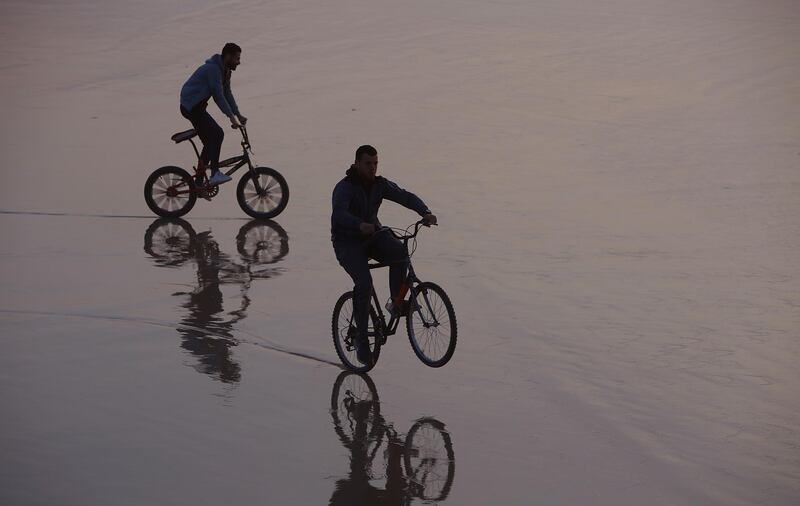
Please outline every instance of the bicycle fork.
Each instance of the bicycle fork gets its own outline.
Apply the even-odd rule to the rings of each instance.
[[[413,311],[418,313],[423,324],[424,328],[436,327],[440,324],[433,309],[427,294],[427,291],[421,291],[416,289],[421,283],[414,273],[413,266],[409,264],[409,271],[407,281],[411,295],[410,299],[412,302],[413,307],[409,308],[409,312]],[[421,306],[418,302],[418,297],[420,293],[421,293],[427,309],[432,320],[431,322],[423,313]]]
[[[418,313],[423,324],[424,328],[436,327],[440,324],[432,307],[426,291],[419,291],[412,287],[411,292],[413,302],[413,306],[410,310]],[[418,302],[418,295],[421,293],[427,309],[431,318],[426,318],[426,316],[422,310],[422,306]]]

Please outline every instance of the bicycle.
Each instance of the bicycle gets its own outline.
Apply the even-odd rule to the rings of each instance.
[[[198,244],[198,235],[190,224],[181,218],[159,218],[152,222],[145,232],[144,241],[144,250],[158,266],[169,267],[179,267],[196,257]],[[266,265],[276,263],[288,254],[289,249],[287,233],[278,223],[270,220],[260,220],[252,219],[240,228],[236,237],[236,247],[243,261],[248,265]]]
[[[410,260],[416,250],[416,237],[425,220],[421,220],[405,229],[380,228],[375,234],[390,233],[403,243],[409,263],[406,281],[409,296],[406,329],[414,353],[426,365],[434,368],[443,366],[451,359],[455,349],[457,337],[457,323],[454,308],[446,292],[438,284],[422,281],[417,277]],[[341,361],[348,369],[358,372],[368,372],[377,363],[381,347],[387,342],[387,337],[395,334],[403,315],[393,311],[387,323],[376,292],[373,285],[370,297],[369,319],[372,323],[366,331],[373,359],[370,365],[361,363],[357,358],[355,343],[356,331],[353,321],[353,291],[341,295],[335,305],[332,318],[332,332],[335,350]],[[369,263],[370,270],[389,266],[389,263]],[[414,227],[413,233],[409,233],[410,227]],[[409,244],[413,240],[412,247],[409,252]]]
[[[164,166],[153,171],[147,179],[144,188],[144,197],[147,205],[157,216],[175,218],[186,215],[194,206],[198,197],[210,200],[219,194],[219,185],[209,185],[204,163],[193,139],[197,134],[194,128],[174,134],[171,138],[176,144],[189,140],[198,159],[194,177],[182,168],[175,166]],[[270,219],[280,214],[288,204],[289,196],[289,189],[285,179],[277,170],[267,167],[256,167],[251,156],[253,152],[245,126],[240,126],[242,155],[229,158],[219,163],[219,169],[231,167],[225,174],[229,176],[245,165],[249,168],[239,181],[236,190],[237,201],[244,212],[254,218]]]
[[[394,504],[410,504],[415,497],[427,502],[445,501],[451,491],[455,475],[455,459],[452,441],[444,423],[431,417],[424,417],[416,420],[404,439],[380,412],[380,401],[376,387],[369,375],[343,371],[336,378],[331,395],[331,412],[334,428],[343,446],[350,451],[350,473],[346,479],[339,480],[330,504],[354,504],[357,498],[363,500],[368,497],[385,500]],[[385,490],[375,489],[373,484],[382,479],[385,483]],[[375,500],[376,505],[384,501]]]

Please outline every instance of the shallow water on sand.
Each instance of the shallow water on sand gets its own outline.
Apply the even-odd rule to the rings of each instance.
[[[563,322],[576,332],[554,344],[559,335],[530,325],[533,316],[473,288],[475,280],[458,269],[417,268],[447,286],[455,301],[460,327],[459,347],[451,365],[436,371],[417,363],[402,331],[389,342],[375,371],[365,380],[341,374],[329,335],[330,310],[347,282],[324,250],[315,255],[310,241],[275,222],[239,220],[170,220],[2,215],[3,228],[12,239],[2,247],[4,278],[2,392],[9,414],[4,423],[5,497],[18,504],[252,501],[352,504],[357,496],[378,505],[434,497],[475,504],[496,498],[521,503],[532,485],[544,502],[583,503],[599,495],[630,504],[643,499],[656,503],[727,502],[735,493],[763,494],[751,484],[773,483],[792,490],[794,399],[773,368],[759,372],[759,355],[743,363],[746,341],[760,338],[761,354],[785,347],[768,332],[742,334],[741,346],[716,344],[714,332],[690,334],[692,321],[673,322],[650,306],[653,317],[641,322],[617,322],[605,337],[595,326],[581,332],[580,321]],[[715,498],[692,476],[699,472],[721,497]],[[557,315],[536,317],[552,326]],[[751,483],[730,482],[733,473]],[[419,461],[420,451],[434,456]],[[659,325],[661,332],[641,330]]]
[[[5,3],[0,22],[6,36],[0,92],[12,98],[0,126],[0,151],[4,153],[0,255],[0,403],[0,504],[423,504],[796,504],[800,496],[799,293],[799,183],[798,8],[793,2],[717,1],[383,2],[352,0],[337,6],[323,2],[183,2],[176,4]],[[330,338],[330,311],[350,281],[335,261],[329,238],[329,193],[361,142],[378,146],[382,173],[423,197],[440,218],[441,226],[423,230],[414,262],[419,277],[442,284],[454,301],[460,337],[453,361],[441,369],[429,369],[416,360],[403,330],[389,340],[374,371],[364,378],[342,373]],[[245,51],[233,90],[249,121],[257,161],[280,169],[292,188],[290,206],[273,223],[244,220],[230,183],[211,204],[202,200],[184,220],[158,221],[145,208],[140,188],[151,169],[166,164],[191,165],[190,147],[170,143],[169,135],[186,127],[175,105],[178,87],[195,65],[218,48],[206,41],[209,24],[240,35]],[[400,227],[414,221],[413,214],[386,203],[381,221]],[[227,129],[223,157],[237,153],[236,133]],[[30,49],[22,60],[7,52],[21,44]],[[378,272],[377,289],[386,295],[386,272]]]

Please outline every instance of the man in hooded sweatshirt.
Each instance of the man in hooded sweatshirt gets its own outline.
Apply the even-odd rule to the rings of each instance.
[[[367,331],[370,295],[372,290],[372,279],[368,265],[369,257],[390,265],[389,281],[391,297],[390,310],[402,314],[408,311],[403,301],[407,289],[404,285],[407,273],[409,260],[403,243],[390,234],[382,233],[371,237],[381,226],[376,215],[384,198],[397,203],[418,213],[428,225],[437,225],[437,219],[420,198],[381,176],[377,176],[378,154],[374,147],[365,144],[356,150],[355,163],[347,170],[346,175],[334,188],[332,200],[332,241],[337,260],[353,280],[353,317],[356,329],[355,341],[358,360],[367,365],[372,365],[372,356],[367,339]]]
[[[232,180],[226,174],[219,172],[219,158],[224,135],[223,130],[206,110],[208,101],[212,97],[220,109],[229,119],[234,129],[246,124],[247,118],[240,113],[231,91],[230,82],[231,74],[240,63],[241,49],[236,43],[226,43],[221,52],[211,57],[192,74],[182,87],[180,97],[180,110],[182,115],[191,122],[203,144],[200,158],[200,162],[211,169],[210,185],[217,185]]]

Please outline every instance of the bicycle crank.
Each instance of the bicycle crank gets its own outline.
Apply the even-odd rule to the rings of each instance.
[[[215,185],[210,187],[209,186],[203,187],[200,191],[200,196],[205,199],[209,200],[216,196],[219,192],[219,186]]]

